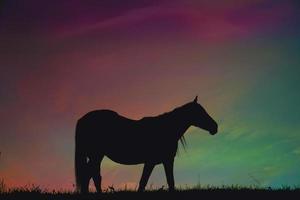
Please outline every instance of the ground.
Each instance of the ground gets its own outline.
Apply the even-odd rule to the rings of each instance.
[[[86,195],[82,195],[74,193],[68,192],[50,192],[38,190],[28,191],[30,190],[13,190],[1,193],[0,195],[0,199],[18,199],[22,200],[27,199],[52,199],[59,200],[82,199],[86,200],[91,199],[91,200],[106,199],[110,200],[117,199],[152,199],[156,200],[161,199],[170,199],[174,200],[178,199],[182,200],[193,199],[228,199],[243,199],[248,198],[255,199],[260,198],[270,199],[274,198],[291,199],[299,197],[300,192],[300,188],[281,188],[276,190],[268,188],[259,189],[251,188],[210,188],[206,189],[196,189],[178,190],[174,192],[170,192],[163,190],[156,190],[143,192],[141,193],[133,191],[115,191],[117,192],[109,191],[101,194],[97,194],[93,193]]]

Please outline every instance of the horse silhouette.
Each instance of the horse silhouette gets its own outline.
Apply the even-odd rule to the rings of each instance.
[[[98,110],[89,112],[79,119],[76,126],[75,147],[75,170],[77,191],[83,193],[87,193],[90,179],[93,179],[97,192],[101,192],[101,177],[99,168],[104,155],[117,163],[129,165],[140,164],[144,164],[142,175],[139,184],[138,191],[144,190],[154,166],[162,163],[164,167],[168,185],[170,191],[174,190],[174,177],[173,172],[174,158],[176,154],[179,140],[184,140],[183,136],[187,129],[192,125],[207,130],[213,135],[217,133],[218,127],[217,123],[213,120],[201,105],[197,103],[197,96],[194,100],[169,112],[153,117],[145,117],[139,120],[134,120],[126,118],[111,110]]]

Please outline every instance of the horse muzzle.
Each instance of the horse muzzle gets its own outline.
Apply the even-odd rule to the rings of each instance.
[[[215,126],[209,131],[211,135],[215,135],[218,131],[218,126],[216,123]]]

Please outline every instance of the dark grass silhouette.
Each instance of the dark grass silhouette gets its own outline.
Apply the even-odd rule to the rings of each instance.
[[[226,198],[235,199],[243,199],[248,198],[259,199],[264,198],[266,199],[273,198],[292,199],[293,196],[296,200],[300,193],[300,188],[283,187],[278,189],[264,188],[246,187],[234,186],[226,187],[226,186],[218,188],[218,187],[195,188],[187,189],[182,189],[176,190],[172,192],[168,192],[165,190],[154,190],[141,192],[137,192],[128,190],[116,190],[113,192],[109,190],[108,192],[98,193],[81,194],[77,193],[60,191],[49,191],[41,189],[37,186],[33,186],[29,188],[24,188],[12,189],[5,192],[0,193],[0,199],[50,199],[62,200],[85,199],[95,200],[102,199],[171,199],[175,200],[190,199],[207,199],[205,198],[214,199],[228,199]]]
[[[182,141],[184,145],[184,139],[183,135],[190,126],[195,126],[208,131],[213,135],[217,133],[218,129],[218,125],[198,102],[196,97],[193,101],[186,104],[171,111],[155,117],[145,117],[139,120],[134,120],[126,118],[111,110],[101,110],[91,111],[78,120],[76,127],[75,146],[75,170],[77,190],[83,193],[87,193],[90,179],[93,179],[97,191],[101,193],[101,177],[99,167],[104,156],[106,156],[117,163],[130,165],[139,164],[144,164],[142,175],[139,184],[138,191],[143,191],[148,181],[150,175],[155,165],[162,163],[164,167],[167,179],[169,190],[174,190],[174,177],[173,172],[174,158],[176,154],[178,146],[178,141]]]

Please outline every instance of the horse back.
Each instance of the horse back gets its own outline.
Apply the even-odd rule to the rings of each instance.
[[[86,128],[90,128],[91,130],[89,131],[105,131],[106,128],[112,129],[115,127],[131,126],[133,125],[135,120],[129,119],[120,115],[116,112],[109,110],[96,110],[88,113],[78,120],[78,124],[79,123]]]

